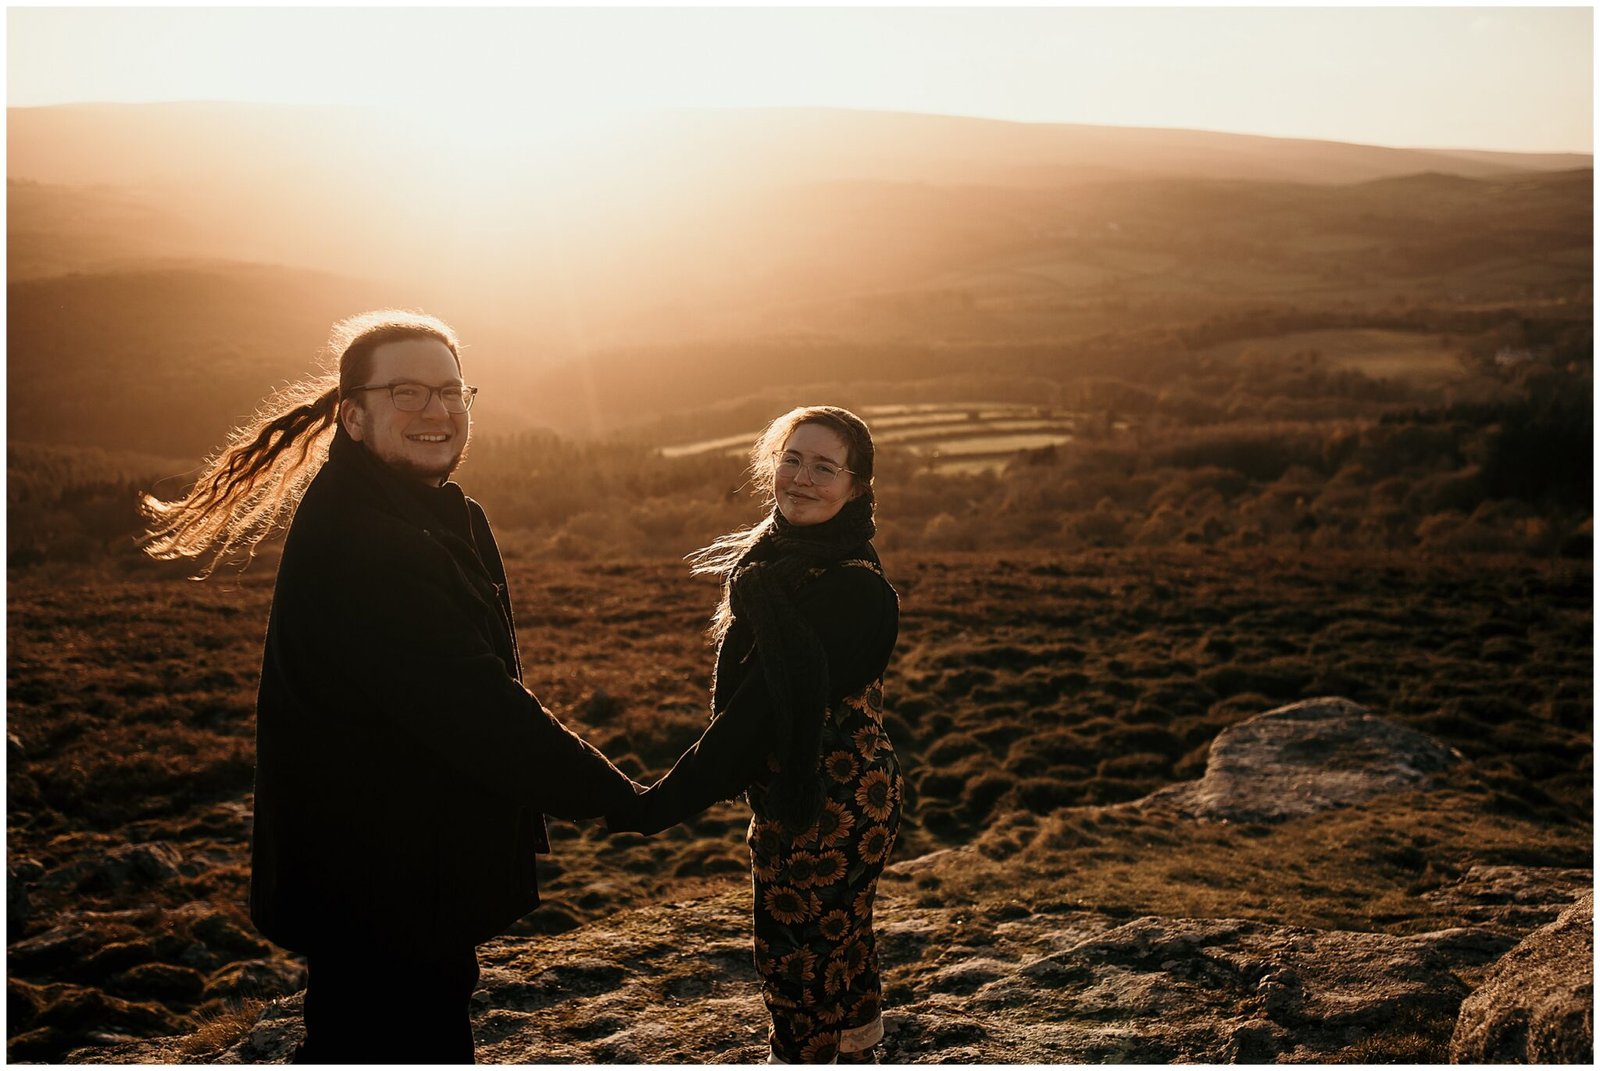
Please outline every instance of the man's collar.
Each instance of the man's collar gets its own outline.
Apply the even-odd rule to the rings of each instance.
[[[463,510],[466,497],[459,484],[449,480],[437,487],[427,485],[402,475],[380,459],[361,443],[349,437],[341,428],[337,430],[329,449],[328,464],[338,472],[342,472],[353,482],[370,490],[374,496],[389,502],[404,513],[413,514],[419,523],[425,523],[424,518],[452,519],[449,512]],[[416,510],[426,511],[421,515],[414,514]]]

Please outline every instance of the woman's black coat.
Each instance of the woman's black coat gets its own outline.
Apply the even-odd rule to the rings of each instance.
[[[261,933],[287,949],[308,954],[320,947],[403,942],[410,947],[459,947],[491,938],[538,904],[533,854],[548,850],[542,815],[584,819],[616,809],[632,797],[634,785],[599,753],[551,717],[523,685],[503,565],[482,509],[452,484],[432,489],[401,477],[341,432],[299,506],[285,544],[267,633],[259,698],[251,914]]]

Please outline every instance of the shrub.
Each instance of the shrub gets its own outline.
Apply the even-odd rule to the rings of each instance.
[[[1109,498],[1102,498],[1091,512],[1077,515],[1063,526],[1063,533],[1093,547],[1115,547],[1125,544],[1128,518]]]
[[[1109,757],[1099,762],[1096,772],[1098,777],[1123,779],[1131,781],[1143,778],[1164,777],[1170,772],[1171,762],[1165,755],[1144,752]]]
[[[1011,777],[1000,774],[987,774],[970,781],[963,795],[965,813],[975,817],[982,817],[990,811],[996,802],[1014,787],[1015,783]]]
[[[1443,511],[1471,511],[1484,498],[1486,487],[1476,467],[1470,467],[1456,472],[1428,476],[1413,484],[1403,503],[1406,508],[1418,514],[1437,513]]]
[[[1055,778],[1027,778],[1016,784],[1017,797],[1029,811],[1036,814],[1045,814],[1062,807],[1074,806],[1080,801],[1081,793],[1077,786]]]
[[[1015,750],[1039,756],[1051,764],[1081,759],[1092,750],[1079,736],[1068,730],[1058,729],[1038,733],[1022,740],[1017,744]]]
[[[1180,506],[1190,502],[1203,492],[1209,492],[1221,500],[1230,500],[1248,489],[1250,485],[1249,479],[1234,469],[1208,465],[1193,469],[1176,471],[1148,501],[1149,507],[1158,508],[1165,504]]]
[[[1133,543],[1142,546],[1163,546],[1176,542],[1187,526],[1188,517],[1178,509],[1170,505],[1162,505],[1139,525],[1133,536]]]
[[[929,765],[952,765],[958,760],[974,754],[987,754],[990,750],[977,738],[969,733],[958,732],[943,736],[934,742],[923,754],[923,762]]]
[[[1148,725],[1118,729],[1113,737],[1118,746],[1127,751],[1136,749],[1171,756],[1175,756],[1183,750],[1183,746],[1176,735],[1166,727]]]
[[[929,800],[953,801],[959,798],[967,780],[965,774],[933,770],[929,770],[922,773],[916,780],[918,791]]]
[[[1148,789],[1140,783],[1115,777],[1097,776],[1089,781],[1085,787],[1084,802],[1088,804],[1103,805],[1126,802],[1140,798],[1148,793]]]
[[[970,524],[960,521],[948,512],[941,512],[928,521],[921,534],[921,545],[929,549],[942,550],[973,550],[978,544],[978,534]]]

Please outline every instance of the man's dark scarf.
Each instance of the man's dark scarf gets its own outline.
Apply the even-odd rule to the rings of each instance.
[[[731,574],[728,587],[732,621],[719,649],[713,687],[713,712],[720,713],[731,697],[734,667],[754,650],[770,696],[774,751],[780,767],[766,788],[752,787],[749,800],[757,813],[780,821],[793,836],[805,832],[821,813],[825,793],[820,748],[829,692],[827,659],[818,637],[795,606],[795,595],[817,570],[839,562],[863,557],[876,560],[869,542],[875,532],[872,501],[864,495],[847,503],[832,519],[817,525],[793,526],[774,508],[771,527],[741,558]]]

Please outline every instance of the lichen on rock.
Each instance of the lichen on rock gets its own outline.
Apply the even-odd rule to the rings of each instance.
[[[1373,714],[1346,698],[1328,697],[1305,700],[1263,713],[1223,730],[1211,745],[1205,773],[1199,780],[1171,786],[1138,801],[1139,808],[1171,808],[1196,818],[1225,821],[1272,822],[1311,814],[1331,807],[1350,806],[1381,794],[1426,787],[1432,776],[1461,760],[1459,755],[1422,732]]]
[[[1450,1044],[1450,1059],[1457,1063],[1593,1064],[1593,893],[1588,891],[1552,922],[1538,929],[1496,963],[1483,982],[1464,1002]]]

